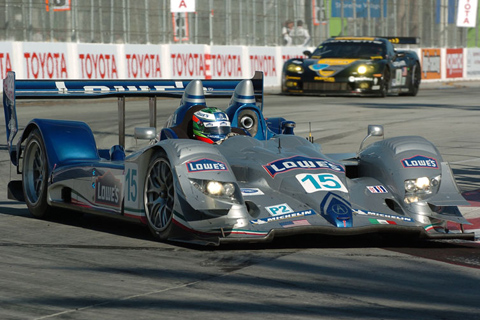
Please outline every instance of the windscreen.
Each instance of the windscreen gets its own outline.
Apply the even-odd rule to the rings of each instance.
[[[365,42],[337,41],[339,42],[330,42],[323,44],[316,49],[312,54],[312,58],[340,58],[381,59],[385,59],[385,51],[384,46],[382,42],[375,42],[371,41]]]

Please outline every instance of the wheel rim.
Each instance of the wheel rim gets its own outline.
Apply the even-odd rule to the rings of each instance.
[[[25,188],[26,194],[28,201],[32,204],[36,204],[40,197],[43,191],[44,185],[44,181],[46,174],[45,163],[45,159],[43,151],[41,147],[37,141],[32,141],[29,145],[26,153],[24,158],[26,162],[24,168],[24,176],[23,181]]]
[[[166,229],[170,225],[173,214],[173,208],[175,196],[174,191],[172,170],[167,160],[161,158],[156,160],[150,169],[146,178],[145,189],[145,201],[146,215],[150,225],[154,230],[160,232]]]

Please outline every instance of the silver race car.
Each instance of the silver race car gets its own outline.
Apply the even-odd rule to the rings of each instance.
[[[250,80],[214,80],[82,81],[15,80],[14,73],[9,73],[4,82],[4,106],[7,128],[7,138],[11,161],[23,179],[9,182],[9,198],[25,201],[33,217],[46,218],[53,207],[108,215],[143,222],[157,239],[184,241],[215,245],[232,242],[257,242],[270,241],[275,237],[307,234],[352,235],[371,233],[409,234],[422,238],[445,238],[474,239],[474,233],[451,233],[446,227],[447,221],[468,224],[456,206],[469,204],[460,194],[449,166],[432,143],[419,136],[406,136],[380,140],[364,147],[365,140],[371,136],[383,136],[383,127],[372,124],[359,152],[346,156],[323,154],[319,145],[294,134],[294,122],[279,118],[264,119],[263,114],[263,75],[259,72]],[[12,143],[18,128],[14,99],[67,98],[95,98],[104,96],[117,96],[119,100],[119,143],[108,150],[98,149],[91,128],[84,122],[43,119],[33,119],[26,126],[16,144]],[[151,114],[155,116],[156,96],[180,97],[180,105],[157,135],[155,117],[150,118],[150,128],[136,128],[135,137],[152,140],[149,145],[130,154],[125,154],[125,96],[144,96],[150,98]],[[226,113],[232,130],[226,139],[212,144],[194,139],[194,115],[207,108],[206,97],[217,95],[231,97]]]

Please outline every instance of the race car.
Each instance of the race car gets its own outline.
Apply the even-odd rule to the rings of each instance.
[[[263,118],[263,75],[259,72],[250,80],[149,80],[141,81],[119,80],[15,80],[14,73],[10,72],[4,82],[4,108],[7,127],[7,141],[11,160],[22,180],[13,180],[8,184],[9,198],[24,201],[33,217],[46,218],[54,207],[61,213],[71,210],[104,215],[140,222],[146,225],[156,239],[182,241],[210,245],[238,242],[267,242],[277,237],[309,234],[354,235],[369,233],[409,234],[421,238],[474,239],[474,233],[451,233],[447,228],[447,221],[469,225],[456,206],[469,204],[460,194],[451,170],[434,145],[425,139],[417,136],[395,137],[366,144],[368,137],[383,137],[383,126],[370,125],[358,152],[347,155],[326,154],[321,151],[320,145],[294,134],[295,123],[282,118]],[[94,98],[117,96],[119,100],[119,144],[109,149],[98,149],[92,131],[85,122],[47,119],[32,119],[25,127],[17,143],[13,143],[18,128],[15,99],[72,98]],[[154,119],[150,119],[152,127],[135,129],[135,138],[148,140],[143,147],[127,154],[124,147],[125,123],[125,99],[129,96],[145,96],[151,99],[152,114],[156,114],[156,96],[181,97],[178,107],[157,135]],[[231,130],[224,140],[208,143],[195,139],[195,123],[202,114],[208,119],[207,97],[217,95],[230,97],[221,125],[230,125]]]
[[[415,96],[418,92],[421,79],[421,66],[416,52],[408,50],[396,51],[391,43],[412,44],[417,42],[417,38],[344,37],[333,37],[320,44],[312,54],[309,50],[304,52],[307,58],[295,58],[287,60],[283,65],[281,89],[284,94],[333,95],[368,95],[385,97],[390,94],[397,94]]]

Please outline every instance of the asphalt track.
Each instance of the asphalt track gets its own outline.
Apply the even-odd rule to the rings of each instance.
[[[280,239],[271,244],[231,246],[212,249],[153,241],[144,227],[92,215],[81,216],[61,213],[46,222],[32,218],[23,204],[6,199],[6,186],[9,180],[17,177],[9,163],[5,143],[2,141],[0,185],[0,319],[257,319],[480,319],[480,248],[478,242],[445,241],[421,242],[372,236],[343,238],[309,237]],[[325,153],[355,152],[365,135],[368,124],[384,124],[387,137],[401,135],[421,135],[433,142],[451,165],[459,186],[472,205],[460,209],[473,224],[470,229],[480,229],[480,144],[479,139],[480,101],[478,97],[478,83],[423,85],[417,97],[360,98],[356,97],[288,97],[270,94],[265,97],[265,115],[282,116],[297,122],[296,134],[307,136],[311,125],[313,136],[322,146]],[[99,147],[108,147],[116,143],[117,122],[116,101],[112,100],[87,101],[22,102],[17,109],[21,127],[34,117],[79,120],[87,121],[94,130]],[[148,126],[148,100],[127,99],[127,148],[132,149],[138,146],[132,137],[133,126]],[[178,100],[160,99],[157,123],[162,124],[178,104]],[[208,104],[225,107],[227,101],[215,99]],[[1,126],[0,136],[5,138],[5,127]]]

